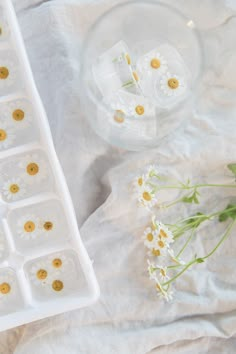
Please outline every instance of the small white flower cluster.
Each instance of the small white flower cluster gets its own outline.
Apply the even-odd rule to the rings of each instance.
[[[157,193],[155,189],[152,185],[153,178],[158,178],[158,170],[156,166],[154,165],[150,165],[145,173],[139,175],[135,178],[134,183],[134,187],[135,191],[138,195],[138,200],[139,204],[149,210],[156,205],[157,205]]]
[[[17,177],[13,177],[8,179],[3,183],[2,192],[3,197],[8,201],[13,201],[21,199],[25,194],[27,190],[27,185],[38,184],[47,177],[48,173],[47,172],[47,168],[45,160],[41,157],[36,154],[31,154],[25,156],[21,159],[17,165],[20,171],[19,175]]]
[[[165,264],[165,261],[171,256],[172,259],[174,253],[170,246],[174,241],[173,235],[166,225],[158,221],[153,216],[152,223],[152,227],[148,227],[144,232],[143,241],[148,250],[148,255],[151,257],[152,261],[148,260],[148,271],[150,279],[154,281],[158,295],[164,297],[168,301],[172,299],[173,292],[171,290],[169,284],[164,285],[170,278],[168,272],[168,268]],[[159,263],[157,264],[155,263],[158,258]],[[160,260],[162,260],[162,264],[160,264]]]

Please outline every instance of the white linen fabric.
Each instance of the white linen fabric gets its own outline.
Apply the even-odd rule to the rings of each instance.
[[[197,105],[184,125],[161,141],[157,148],[145,152],[135,153],[127,152],[110,146],[95,135],[88,124],[80,103],[79,78],[79,59],[82,41],[87,29],[97,16],[112,5],[114,1],[38,0],[15,0],[14,3],[37,86],[48,115],[56,149],[71,192],[82,236],[91,257],[101,286],[101,297],[98,303],[91,307],[32,323],[0,334],[0,354],[146,354],[235,353],[236,339],[236,229],[218,253],[204,263],[188,272],[178,281],[176,299],[173,303],[167,304],[159,301],[147,276],[145,250],[142,244],[141,235],[149,217],[145,211],[137,208],[136,203],[130,196],[129,182],[140,167],[155,162],[168,174],[181,178],[188,176],[196,180],[231,181],[224,167],[227,163],[236,161],[236,66],[236,6],[234,0],[207,0],[203,2],[191,0],[168,1],[195,21],[202,33],[207,60]],[[204,193],[204,210],[223,207],[233,191],[218,190]],[[202,230],[201,238],[197,237],[194,245],[202,254],[213,247],[219,232],[213,226]],[[174,219],[177,215],[189,213],[189,207],[170,209],[165,217]]]

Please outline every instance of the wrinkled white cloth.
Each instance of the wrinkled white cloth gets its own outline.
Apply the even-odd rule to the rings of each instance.
[[[83,240],[94,263],[101,289],[101,297],[98,303],[89,308],[75,311],[26,325],[0,334],[0,354],[150,354],[235,353],[236,339],[236,272],[235,268],[236,244],[236,229],[218,253],[207,262],[186,273],[178,283],[175,303],[166,304],[159,301],[147,276],[145,250],[142,244],[141,233],[148,220],[147,214],[136,206],[130,195],[128,184],[138,169],[147,164],[155,162],[168,174],[181,178],[185,176],[196,179],[229,181],[228,174],[224,167],[227,163],[236,161],[236,68],[236,0],[207,0],[203,2],[191,0],[168,1],[194,20],[201,31],[207,56],[197,106],[185,124],[160,142],[159,146],[149,151],[138,153],[126,152],[110,146],[97,137],[88,124],[80,103],[78,65],[82,41],[87,29],[97,16],[112,5],[113,1],[45,0],[15,0],[14,3],[37,86],[47,112],[57,153],[61,162],[72,196]],[[202,237],[195,240],[195,247],[202,253],[209,249],[219,235],[214,226],[202,230]],[[215,193],[204,193],[204,210],[223,206],[232,191],[219,191]],[[178,208],[172,208],[165,217],[175,218],[179,212]],[[182,213],[189,213],[188,207]]]

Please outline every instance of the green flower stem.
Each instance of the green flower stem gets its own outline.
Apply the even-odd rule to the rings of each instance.
[[[191,233],[187,240],[181,249],[178,253],[176,257],[177,258],[181,257],[180,256],[184,251],[193,237],[195,233],[196,229],[196,228],[197,227],[193,228]]]
[[[208,258],[215,253],[220,246],[227,238],[229,236],[232,229],[236,222],[236,220],[233,220],[228,227],[225,232],[223,236],[217,244],[212,250],[212,251],[205,256],[204,257],[196,258],[191,261],[187,264],[185,266],[182,270],[169,280],[161,285],[164,286],[168,285],[174,281],[178,278],[189,268],[196,263],[200,263],[199,260],[203,261]]]
[[[233,220],[230,224],[226,230],[226,231],[223,236],[217,244],[210,253],[203,257],[200,257],[204,260],[208,258],[215,253],[220,246],[227,238],[229,236],[232,229],[236,222],[236,220]]]
[[[190,186],[188,185],[181,184],[179,185],[155,186],[155,192],[159,191],[157,190],[170,189],[188,190],[190,190],[200,188],[214,187],[231,188],[236,188],[236,184],[232,185],[222,184],[198,184]]]
[[[169,280],[166,282],[160,285],[164,286],[168,285],[174,281],[178,278],[190,267],[195,263],[197,263],[197,260],[195,259],[193,260],[186,265],[185,266],[182,270]]]

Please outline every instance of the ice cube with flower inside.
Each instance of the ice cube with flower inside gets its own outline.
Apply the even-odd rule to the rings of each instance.
[[[102,94],[102,96],[107,97],[112,93],[122,88],[134,90],[134,92],[140,92],[138,81],[138,76],[132,66],[130,54],[128,47],[124,41],[120,41],[109,49],[98,58],[97,58],[92,67],[94,81]]]
[[[188,68],[179,52],[172,46],[168,44],[162,44],[146,54],[138,60],[137,69],[140,79],[139,83],[145,96],[152,97],[157,105],[162,108],[170,108],[178,102],[185,98],[190,91],[190,73]]]

